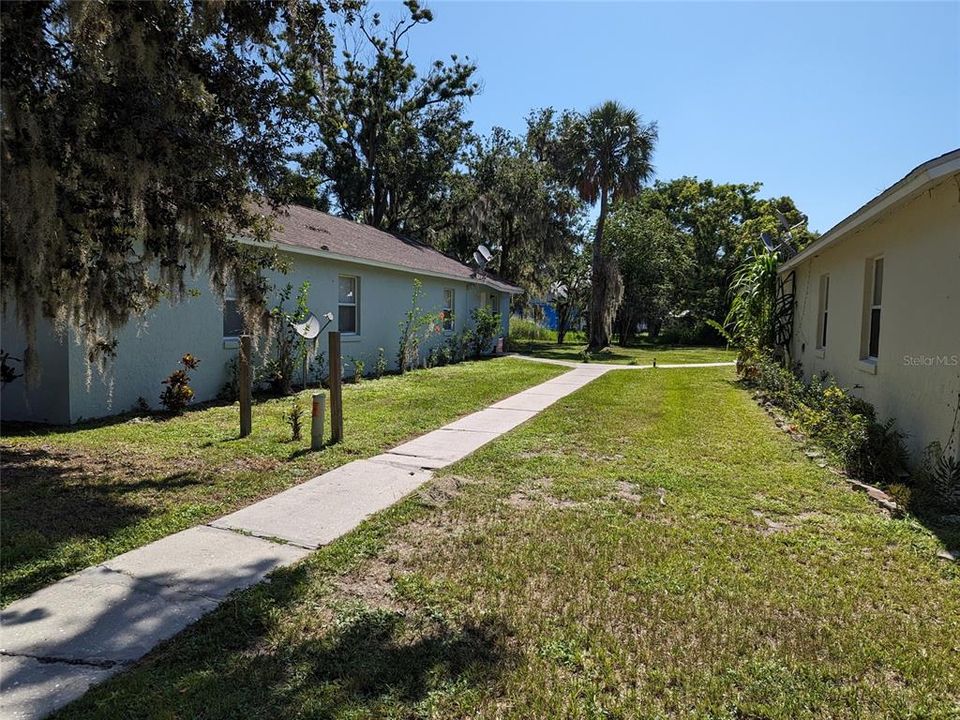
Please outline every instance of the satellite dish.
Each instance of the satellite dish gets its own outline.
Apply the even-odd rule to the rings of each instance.
[[[485,264],[489,262],[492,259],[493,255],[489,249],[484,244],[480,244],[477,249],[477,253],[483,258]]]
[[[777,248],[777,244],[774,239],[772,235],[768,232],[765,231],[761,233],[761,240],[764,246],[768,252],[774,252]]]
[[[780,224],[786,231],[792,229],[786,217],[782,212],[775,208],[774,207],[774,212],[777,217]]]
[[[322,328],[319,320],[315,314],[311,312],[307,319],[302,323],[292,323],[291,326],[297,334],[306,339],[315,339],[320,333]]]
[[[475,264],[481,269],[485,266],[487,261],[485,257],[478,250],[473,253],[473,259]]]

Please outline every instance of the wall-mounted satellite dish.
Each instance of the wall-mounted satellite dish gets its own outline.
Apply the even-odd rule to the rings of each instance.
[[[320,321],[315,314],[311,312],[307,319],[302,323],[292,323],[291,325],[295,332],[302,337],[309,340],[317,337],[322,330]]]
[[[769,232],[765,231],[761,233],[761,240],[764,246],[768,252],[774,252],[777,248],[777,244],[775,240]]]
[[[300,336],[308,340],[315,340],[324,329],[333,321],[334,317],[331,312],[327,312],[322,316],[323,322],[311,311],[305,321],[301,323],[291,323],[291,328]],[[303,353],[302,370],[302,387],[307,388],[309,383],[308,370],[308,359],[312,356],[312,352]]]

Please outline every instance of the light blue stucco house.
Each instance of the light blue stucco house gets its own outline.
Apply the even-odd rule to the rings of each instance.
[[[272,240],[289,261],[290,271],[267,278],[279,289],[290,283],[295,290],[309,280],[309,307],[318,317],[330,312],[334,319],[317,340],[317,349],[326,350],[328,330],[341,331],[343,357],[363,358],[369,371],[382,347],[390,368],[395,368],[400,336],[399,325],[410,305],[415,278],[422,282],[423,295],[419,304],[426,312],[449,310],[453,317],[436,341],[469,327],[472,310],[481,305],[500,312],[503,337],[507,335],[510,297],[521,292],[519,288],[471,268],[419,242],[307,208],[291,205],[278,218],[279,229]],[[221,303],[204,277],[193,277],[191,297],[176,305],[163,304],[120,332],[117,355],[105,377],[94,368],[90,378],[83,348],[69,330],[59,335],[48,322],[37,323],[37,355],[40,367],[37,381],[28,385],[23,377],[3,388],[0,404],[3,420],[64,424],[126,412],[142,398],[157,408],[164,378],[176,368],[183,353],[192,353],[201,363],[191,374],[196,403],[215,399],[229,377],[228,364],[237,356],[239,321],[234,302]],[[27,338],[15,320],[15,308],[8,307],[2,323],[2,348],[20,358]]]

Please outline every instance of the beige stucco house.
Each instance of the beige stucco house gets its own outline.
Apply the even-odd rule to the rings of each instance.
[[[419,305],[425,312],[446,311],[450,318],[429,344],[436,344],[472,325],[471,312],[481,305],[501,314],[503,336],[507,335],[510,298],[521,289],[468,266],[420,242],[303,207],[291,206],[277,218],[279,227],[273,238],[277,249],[289,262],[289,272],[268,277],[277,290],[290,283],[295,292],[305,280],[309,282],[308,306],[318,317],[330,312],[334,319],[317,340],[317,350],[326,351],[329,330],[340,330],[342,354],[348,366],[352,358],[363,359],[368,372],[373,369],[381,347],[390,368],[395,368],[400,336],[399,324],[411,304],[414,280],[421,281],[423,294]],[[4,387],[0,402],[3,420],[64,424],[130,411],[140,398],[157,408],[162,380],[177,367],[180,356],[189,352],[201,360],[198,369],[190,373],[197,403],[215,398],[229,377],[228,364],[237,357],[242,323],[234,301],[221,302],[203,275],[191,279],[192,294],[176,305],[162,304],[120,332],[116,358],[104,376],[85,362],[84,349],[70,330],[58,334],[48,322],[37,323],[37,354],[40,366],[38,382],[28,385],[22,378]],[[9,305],[2,319],[2,349],[21,358],[27,337],[16,320],[16,308]]]
[[[879,419],[895,418],[915,459],[926,445],[934,440],[944,443],[957,432],[960,397],[960,150],[955,150],[922,164],[780,266],[781,280],[794,273],[795,303],[791,358],[800,362],[806,378],[826,372],[839,383],[876,407]]]

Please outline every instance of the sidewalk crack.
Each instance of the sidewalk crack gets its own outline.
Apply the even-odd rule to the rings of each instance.
[[[26,658],[35,660],[43,664],[62,664],[92,667],[102,669],[110,669],[119,666],[126,666],[132,664],[131,661],[117,660],[87,660],[54,656],[39,655],[35,655],[27,653],[17,653],[5,651],[0,651],[0,656],[15,658]]]

